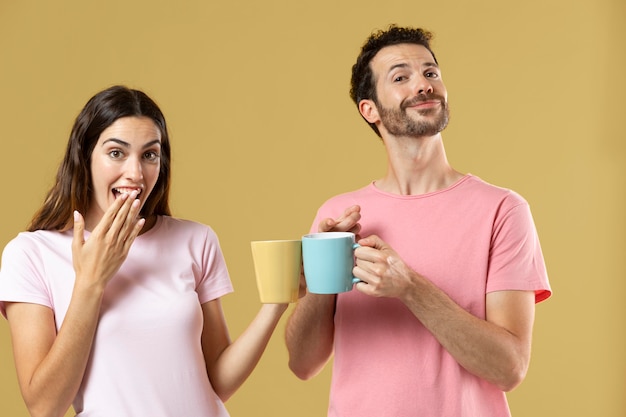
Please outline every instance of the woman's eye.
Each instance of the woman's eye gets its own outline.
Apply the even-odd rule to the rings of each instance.
[[[404,76],[397,76],[394,78],[394,82],[400,82],[406,79],[406,77]]]
[[[109,156],[115,159],[122,157],[122,152],[118,150],[113,150],[109,152]]]
[[[159,154],[157,152],[151,151],[150,152],[146,152],[144,155],[144,158],[149,161],[154,161],[158,159],[159,158]]]

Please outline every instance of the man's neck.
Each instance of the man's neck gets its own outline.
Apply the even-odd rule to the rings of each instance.
[[[448,187],[460,179],[463,175],[452,168],[448,163],[441,135],[439,134],[431,137],[415,138],[407,138],[385,137],[384,142],[387,150],[388,162],[387,172],[384,178],[376,182],[377,188],[387,192],[402,195],[417,195],[437,191]]]

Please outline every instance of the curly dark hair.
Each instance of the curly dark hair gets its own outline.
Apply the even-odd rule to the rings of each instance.
[[[354,102],[358,107],[360,101],[364,99],[370,99],[377,103],[376,87],[375,89],[376,81],[370,66],[371,61],[382,48],[389,46],[399,44],[415,44],[424,46],[432,54],[434,61],[438,64],[437,60],[430,46],[430,42],[433,36],[432,33],[421,28],[401,27],[392,24],[385,30],[380,30],[373,32],[363,45],[356,62],[352,68],[350,96]],[[367,122],[379,137],[381,135],[374,124]]]

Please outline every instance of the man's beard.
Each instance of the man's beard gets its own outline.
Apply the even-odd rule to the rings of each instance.
[[[444,130],[448,123],[449,119],[449,110],[448,105],[444,97],[432,94],[433,95],[420,95],[412,99],[402,102],[399,109],[391,108],[387,108],[376,103],[382,123],[387,131],[394,136],[419,137],[433,136],[438,133]],[[430,116],[438,113],[433,120],[416,120],[407,113],[407,107],[413,106],[421,102],[435,100],[440,101],[441,107],[430,108],[416,111],[420,116]]]

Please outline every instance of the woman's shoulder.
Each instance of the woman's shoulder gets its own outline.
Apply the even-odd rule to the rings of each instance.
[[[45,230],[39,230],[35,231],[24,231],[17,234],[13,239],[9,241],[5,247],[5,250],[21,250],[26,249],[30,250],[43,247],[48,247],[55,248],[64,245],[69,242],[71,242],[72,236],[71,232],[65,232]]]
[[[206,224],[197,221],[186,219],[170,216],[162,216],[164,215],[158,217],[157,226],[153,229],[166,236],[175,236],[180,235],[189,236],[194,235],[211,236],[215,236],[216,234],[212,227]]]

